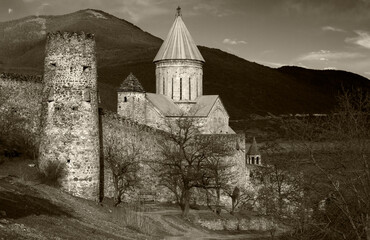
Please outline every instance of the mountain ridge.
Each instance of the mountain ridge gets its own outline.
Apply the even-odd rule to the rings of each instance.
[[[63,15],[54,16],[50,15],[30,17],[0,23],[0,71],[30,74],[43,74],[45,38],[47,32],[62,31],[87,32],[95,34],[97,45],[98,82],[103,107],[112,110],[116,110],[117,98],[116,89],[131,71],[138,78],[147,92],[155,92],[155,66],[153,60],[163,41],[159,38],[141,29],[132,23],[100,10],[86,9]],[[334,109],[336,96],[341,92],[343,84],[345,89],[358,88],[370,89],[370,80],[356,74],[337,70],[314,70],[297,67],[286,66],[276,69],[261,65],[222,51],[218,49],[198,46],[201,53],[205,59],[204,70],[204,94],[218,94],[222,99],[232,119],[241,119],[246,118],[251,114],[265,115],[269,113],[277,114],[296,113],[326,113]]]

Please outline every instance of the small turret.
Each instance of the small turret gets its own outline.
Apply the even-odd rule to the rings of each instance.
[[[259,151],[255,137],[253,137],[253,141],[252,144],[249,149],[247,153],[246,160],[246,164],[258,165],[262,165],[261,159],[261,155]]]
[[[146,101],[145,97],[145,93],[144,89],[137,78],[131,73],[130,73],[126,79],[122,83],[117,91],[118,93],[118,98],[117,113],[122,116],[126,118],[142,124],[145,124]]]

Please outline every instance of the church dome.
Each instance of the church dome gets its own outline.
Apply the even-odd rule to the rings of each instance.
[[[196,45],[184,23],[181,16],[181,7],[177,8],[177,12],[175,20],[166,38],[153,61],[154,62],[165,60],[195,60],[205,62],[205,61],[198,49]]]

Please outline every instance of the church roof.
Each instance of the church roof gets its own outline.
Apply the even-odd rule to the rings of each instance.
[[[249,155],[260,155],[260,153],[256,142],[255,137],[253,137],[253,141],[252,144],[249,149],[247,153]]]
[[[205,62],[194,41],[191,36],[182,19],[181,15],[180,8],[178,8],[175,20],[166,38],[153,61],[168,60],[176,60],[180,59],[195,60]]]
[[[161,94],[147,93],[146,96],[149,101],[165,116],[180,116],[181,114],[181,112],[177,105],[168,97],[164,95]]]
[[[204,95],[195,99],[196,103],[190,110],[190,114],[191,116],[200,117],[207,117],[209,114],[212,108],[216,102],[219,97],[218,95]]]
[[[142,86],[137,78],[131,73],[130,73],[127,78],[123,81],[118,90],[120,92],[140,92],[144,93],[145,92]]]

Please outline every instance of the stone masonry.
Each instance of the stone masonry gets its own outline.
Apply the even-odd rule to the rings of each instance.
[[[93,35],[82,33],[57,33],[48,33],[46,47],[46,54],[44,66],[44,84],[42,96],[41,139],[39,150],[39,167],[41,171],[45,170],[50,163],[58,164],[66,170],[61,182],[62,189],[73,195],[93,200],[98,200],[99,194],[99,137],[96,58],[95,53],[95,40]]]

